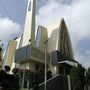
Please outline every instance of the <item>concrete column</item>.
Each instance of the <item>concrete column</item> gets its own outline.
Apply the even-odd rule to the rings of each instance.
[[[71,84],[70,79],[70,75],[67,75],[68,83],[68,90],[71,90]]]

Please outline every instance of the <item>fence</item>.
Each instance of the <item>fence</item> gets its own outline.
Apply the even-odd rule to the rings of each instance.
[[[46,86],[47,90],[68,90],[68,83],[67,76],[63,75],[59,75],[47,81],[47,85]],[[44,83],[40,84],[42,85],[39,85],[38,90],[44,90]]]

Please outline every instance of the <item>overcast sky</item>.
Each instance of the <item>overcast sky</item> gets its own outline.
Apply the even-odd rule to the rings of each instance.
[[[37,0],[36,7],[36,25],[42,25],[46,26],[51,23],[57,20],[60,20],[62,17],[65,18],[66,23],[69,31],[72,42],[73,50],[74,48],[75,59],[85,66],[85,67],[89,67],[90,65],[90,24],[90,0]],[[3,43],[5,45],[8,41],[9,39],[14,38],[17,36],[20,36],[23,31],[24,25],[25,16],[26,12],[27,0],[0,0],[0,41],[1,39],[0,43]]]

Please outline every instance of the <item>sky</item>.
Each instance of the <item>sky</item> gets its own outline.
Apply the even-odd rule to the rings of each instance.
[[[90,24],[89,26],[90,22],[90,0],[36,0],[36,25],[41,25],[46,26],[51,23],[58,20],[61,20],[61,18],[64,18],[66,22],[71,39],[74,53],[75,57],[75,59],[79,62],[84,66],[86,67],[86,68],[90,66]],[[0,0],[0,44],[2,44],[3,42],[4,46],[2,47],[5,47],[9,40],[21,35],[23,31],[25,19],[27,5],[27,1],[29,0]]]

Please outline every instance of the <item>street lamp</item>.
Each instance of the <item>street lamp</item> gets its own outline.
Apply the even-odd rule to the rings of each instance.
[[[44,42],[45,46],[45,81],[44,90],[46,90],[46,86],[47,78],[47,44],[48,40],[47,40]]]

